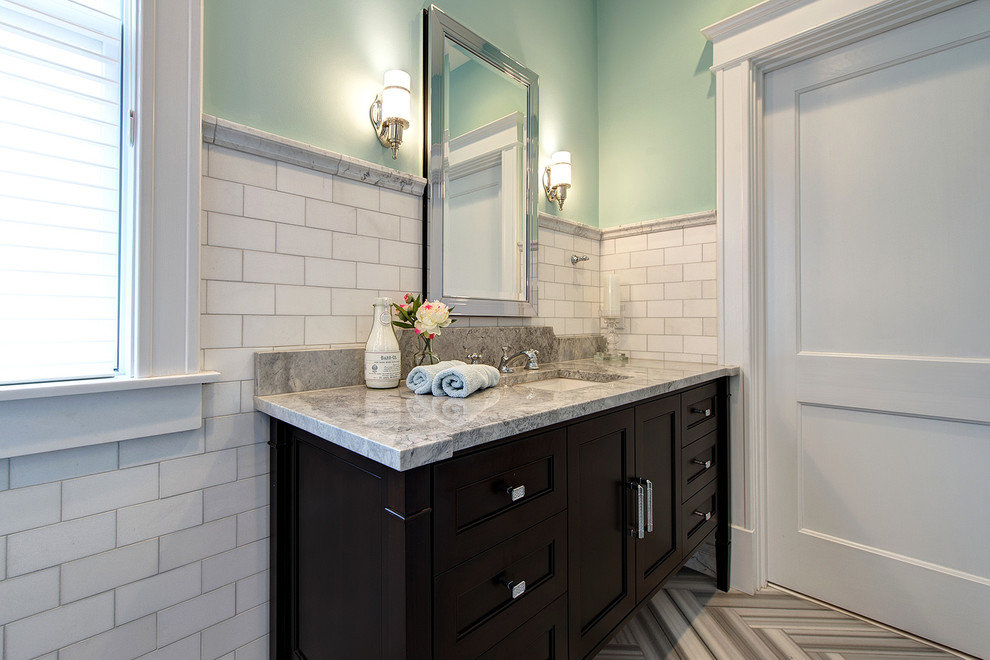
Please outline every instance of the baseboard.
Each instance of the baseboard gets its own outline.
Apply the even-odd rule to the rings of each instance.
[[[758,587],[756,580],[756,550],[755,546],[756,538],[755,530],[747,529],[731,525],[731,531],[730,588],[750,594],[754,594]]]

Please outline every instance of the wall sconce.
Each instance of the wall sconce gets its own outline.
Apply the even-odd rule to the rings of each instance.
[[[402,141],[402,131],[410,126],[410,74],[400,70],[385,71],[383,90],[376,98],[370,109],[370,119],[380,142],[384,146],[391,149],[393,159],[397,159],[397,153]]]
[[[550,163],[545,169],[543,176],[543,184],[548,200],[557,202],[560,210],[563,207],[567,192],[571,185],[571,153],[563,150],[552,154]]]

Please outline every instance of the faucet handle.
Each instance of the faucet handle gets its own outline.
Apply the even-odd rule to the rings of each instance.
[[[502,356],[499,362],[499,372],[506,374],[514,372],[512,369],[508,367],[508,363],[511,359],[510,354],[510,346],[502,346]]]
[[[470,364],[479,364],[480,360],[482,359],[482,355],[478,353],[467,354],[466,359],[470,360]]]

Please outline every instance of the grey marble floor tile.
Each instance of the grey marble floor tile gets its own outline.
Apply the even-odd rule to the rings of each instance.
[[[685,568],[668,583],[646,608],[630,621],[600,653],[595,660],[872,660],[947,660],[962,657],[882,627],[774,588],[764,590],[752,596],[737,592],[723,593],[715,590],[713,579]]]

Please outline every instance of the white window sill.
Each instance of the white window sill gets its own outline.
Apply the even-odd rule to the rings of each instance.
[[[56,397],[68,395],[176,386],[190,384],[216,382],[220,376],[219,372],[205,371],[200,373],[142,378],[107,378],[0,386],[0,402],[22,399]]]
[[[220,375],[215,372],[201,372],[192,374],[144,378],[103,379],[0,387],[0,415],[3,431],[0,435],[0,459],[196,429],[202,425],[202,383],[218,381]]]

